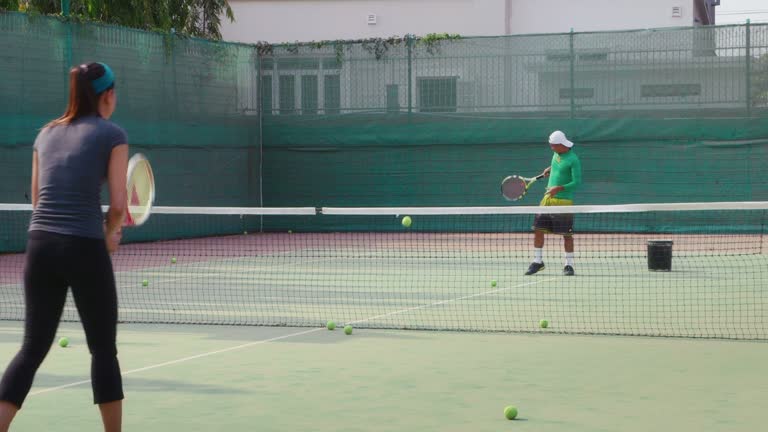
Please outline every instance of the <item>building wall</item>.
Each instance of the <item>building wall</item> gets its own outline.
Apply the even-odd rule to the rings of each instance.
[[[267,41],[272,43],[319,40],[354,39],[410,34],[455,33],[465,36],[569,32],[572,27],[576,32],[690,26],[694,23],[694,0],[457,0],[229,0],[237,21],[233,23],[224,20],[222,31],[224,39],[245,42]],[[374,26],[367,23],[368,14],[376,14],[377,22]],[[681,7],[681,16],[677,18],[672,16],[673,6]]]
[[[744,28],[697,27],[684,29],[669,29],[607,33],[587,33],[515,36],[492,38],[469,38],[440,44],[438,51],[429,52],[424,44],[415,44],[410,60],[405,45],[393,46],[378,60],[358,43],[344,48],[339,62],[333,47],[318,49],[305,47],[295,55],[281,49],[275,57],[264,61],[262,71],[268,101],[264,111],[279,114],[324,114],[415,110],[446,110],[452,112],[514,112],[567,111],[571,109],[571,75],[573,79],[575,109],[582,110],[731,109],[745,106],[745,63],[739,43],[745,39]]]
[[[692,26],[694,10],[692,0],[541,0],[534,1],[526,0],[511,0],[509,11],[509,27],[512,34],[569,32],[571,28],[578,32],[591,31],[637,29]],[[681,7],[681,18],[672,17],[672,9],[675,5]]]
[[[337,0],[285,0],[273,1],[251,0],[230,0],[237,21],[233,23],[226,22],[222,27],[223,39],[244,42],[268,41],[273,43],[301,41],[371,38],[397,35],[445,32],[467,35],[499,35],[505,33],[505,0],[373,0],[369,1]],[[369,14],[377,14],[377,25],[369,25],[366,20]]]

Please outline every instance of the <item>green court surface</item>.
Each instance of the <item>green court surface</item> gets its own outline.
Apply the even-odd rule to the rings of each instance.
[[[549,241],[545,253],[546,270],[532,277],[522,276],[530,261],[529,236],[490,234],[280,234],[246,235],[126,245],[113,257],[119,292],[121,320],[118,343],[126,393],[125,431],[512,431],[759,431],[768,387],[764,366],[768,353],[768,293],[766,278],[768,259],[761,236],[675,236],[672,271],[649,271],[645,247],[647,236],[604,234],[580,237],[575,277],[561,276],[562,256],[559,242]],[[70,337],[70,348],[54,347],[13,430],[99,431],[98,411],[91,405],[88,352],[79,323],[64,322],[58,335]],[[23,311],[20,255],[4,255],[0,261],[10,272],[0,275],[0,343],[0,364],[6,364],[20,345]],[[520,419],[511,422],[502,415],[505,405],[517,405]],[[63,315],[66,321],[78,320],[70,301]],[[356,330],[348,337],[340,328],[352,322]],[[328,318],[340,326],[332,332],[323,328]],[[547,330],[537,326],[542,318],[550,321]]]
[[[762,429],[768,380],[763,368],[768,351],[767,343],[659,338],[539,334],[470,333],[357,329],[351,336],[318,328],[286,328],[131,324],[119,326],[119,348],[125,388],[125,431],[506,431],[753,431]],[[54,346],[39,372],[32,391],[12,431],[99,431],[100,424],[88,382],[89,356],[79,324],[64,323],[58,333],[70,337],[70,348]],[[0,362],[6,365],[21,341],[20,323],[4,322],[0,324]],[[511,403],[519,408],[519,419],[511,422],[503,417],[503,408]]]
[[[404,242],[392,237],[377,245],[377,237],[354,236],[354,242],[332,244],[333,235],[318,241],[316,235],[284,234],[277,243],[267,235],[238,236],[206,243],[221,245],[218,249],[181,242],[128,245],[114,257],[120,302],[120,318],[123,322],[313,327],[332,319],[368,328],[479,331],[538,332],[539,319],[549,319],[554,325],[547,331],[567,333],[762,339],[768,338],[768,290],[766,280],[768,253],[725,249],[721,242],[713,255],[700,237],[677,237],[672,272],[649,271],[642,238],[622,246],[615,238],[598,237],[592,240],[597,246],[582,242],[577,258],[576,277],[562,277],[562,253],[557,242],[549,242],[544,258],[548,268],[532,277],[522,275],[530,261],[529,250],[521,245],[522,235],[505,244],[497,241],[496,235],[465,237],[455,235],[435,240],[435,235],[425,236],[430,242]],[[19,275],[0,286],[3,319],[23,319],[23,300],[19,256],[15,267]],[[63,315],[66,320],[78,320],[71,300]],[[600,252],[598,241],[613,246]]]

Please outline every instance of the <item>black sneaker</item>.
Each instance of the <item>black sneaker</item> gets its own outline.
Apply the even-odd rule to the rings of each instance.
[[[532,275],[544,269],[545,267],[544,263],[538,263],[535,262],[531,263],[528,269],[525,274],[526,275]]]
[[[568,276],[574,276],[575,274],[573,267],[569,265],[566,265],[563,270],[563,275]]]

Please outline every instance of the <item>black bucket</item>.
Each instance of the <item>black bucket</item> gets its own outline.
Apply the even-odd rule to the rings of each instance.
[[[652,271],[671,271],[672,259],[672,252],[673,240],[651,240],[647,242],[648,269]]]

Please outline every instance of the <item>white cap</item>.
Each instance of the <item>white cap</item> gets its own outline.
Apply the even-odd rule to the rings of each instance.
[[[569,148],[573,147],[574,143],[570,141],[566,137],[566,135],[562,132],[558,130],[553,132],[549,137],[549,144],[561,144]]]

